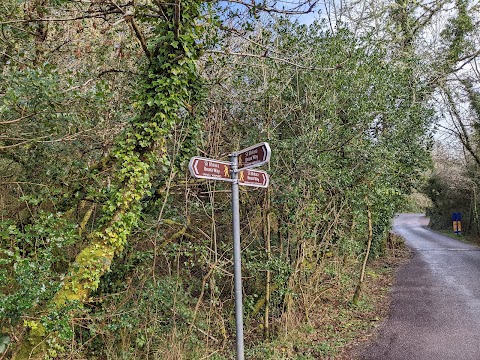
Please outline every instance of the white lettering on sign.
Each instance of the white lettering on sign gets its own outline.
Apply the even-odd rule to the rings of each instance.
[[[204,170],[205,172],[217,174],[221,174],[219,167],[219,164],[211,163],[212,162],[207,162],[205,165]]]
[[[210,167],[219,168],[220,166],[220,164],[214,162],[208,161],[206,162],[206,166]]]
[[[245,158],[244,162],[247,163],[249,163],[254,161],[258,161],[259,159],[258,153],[258,149],[254,149],[245,153]]]
[[[251,186],[258,187],[268,187],[269,180],[269,176],[265,171],[257,170],[247,170],[239,171],[239,185]]]

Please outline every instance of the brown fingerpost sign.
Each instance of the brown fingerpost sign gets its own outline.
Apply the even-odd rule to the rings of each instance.
[[[250,168],[254,167],[258,167],[270,161],[271,150],[269,144],[265,142],[262,142],[237,152],[238,160],[238,169],[241,170]]]
[[[239,185],[259,187],[263,188],[267,188],[269,183],[269,177],[266,171],[245,169],[240,171],[238,177]]]
[[[189,170],[192,176],[198,178],[214,180],[219,180],[232,182],[231,175],[231,163],[229,162],[206,158],[198,157],[191,157],[189,164]]]

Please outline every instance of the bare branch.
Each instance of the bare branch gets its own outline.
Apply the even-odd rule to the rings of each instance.
[[[1,121],[0,120],[0,125],[4,125],[11,124],[19,122],[23,120],[31,117],[37,115],[37,113],[33,113],[33,114],[26,115],[19,118],[13,120]]]
[[[100,77],[107,74],[112,73],[126,73],[134,75],[139,75],[139,74],[132,71],[127,70],[115,69],[107,69],[109,70],[104,70],[100,72],[97,76]]]
[[[65,18],[47,18],[25,19],[19,19],[0,22],[0,26],[5,25],[21,23],[25,23],[46,22],[64,22],[78,20],[97,18],[105,18],[106,15],[119,14],[119,11],[110,11],[112,12],[107,12],[99,14],[85,15],[75,17]]]
[[[275,8],[265,5],[257,4],[253,1],[249,3],[239,0],[220,0],[223,1],[239,4],[244,6],[250,9],[254,9],[260,12],[276,13],[290,15],[297,15],[306,14],[312,12],[319,0],[316,0],[312,3],[308,2],[305,2],[298,5],[291,9],[279,9]],[[300,10],[303,6],[308,4],[308,10]]]
[[[0,150],[6,150],[6,149],[18,147],[27,143],[37,141],[41,139],[47,138],[49,136],[45,136],[35,139],[29,139],[22,141],[21,142],[10,145],[0,146]]]
[[[480,165],[480,159],[473,148],[470,141],[470,136],[459,112],[456,106],[455,102],[451,93],[448,89],[443,89],[446,96],[449,107],[449,111],[451,115],[456,121],[454,121],[454,125],[457,129],[456,134],[458,138],[461,142],[464,147],[473,158],[478,165]]]
[[[243,57],[262,58],[286,63],[300,69],[316,71],[330,71],[337,70],[343,67],[343,64],[347,61],[338,64],[334,67],[325,68],[311,67],[300,65],[289,60],[277,57],[269,56],[267,52],[261,55],[248,53],[230,52],[226,52],[218,50],[209,50],[208,53],[214,53],[226,55],[230,55]]]
[[[137,38],[147,58],[151,58],[151,54],[147,46],[147,43],[145,37],[143,33],[135,22],[133,13],[126,12],[124,16],[125,19],[131,27]]]

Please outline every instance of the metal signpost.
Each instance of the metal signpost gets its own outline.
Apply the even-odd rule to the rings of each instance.
[[[234,266],[235,320],[236,318],[236,338],[237,360],[244,360],[243,312],[241,269],[241,252],[240,229],[239,194],[239,185],[267,188],[269,184],[269,176],[265,171],[249,169],[260,166],[270,161],[271,150],[268,143],[264,142],[252,146],[234,153],[230,155],[230,162],[198,157],[191,158],[189,165],[189,170],[192,176],[198,178],[214,180],[228,181],[232,183],[232,206],[233,222],[232,226],[233,234]]]
[[[237,360],[244,360],[244,346],[243,323],[243,310],[242,291],[241,268],[241,252],[240,229],[239,197],[238,168],[238,158],[234,153],[230,157],[232,165],[232,221],[233,241],[234,263],[234,283],[235,305],[236,335],[236,340]]]

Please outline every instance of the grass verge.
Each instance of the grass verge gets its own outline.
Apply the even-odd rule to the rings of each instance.
[[[435,232],[449,237],[456,240],[462,241],[462,242],[478,246],[480,246],[480,238],[476,237],[476,236],[460,234],[459,235],[455,234],[450,230],[437,230],[429,229]]]

